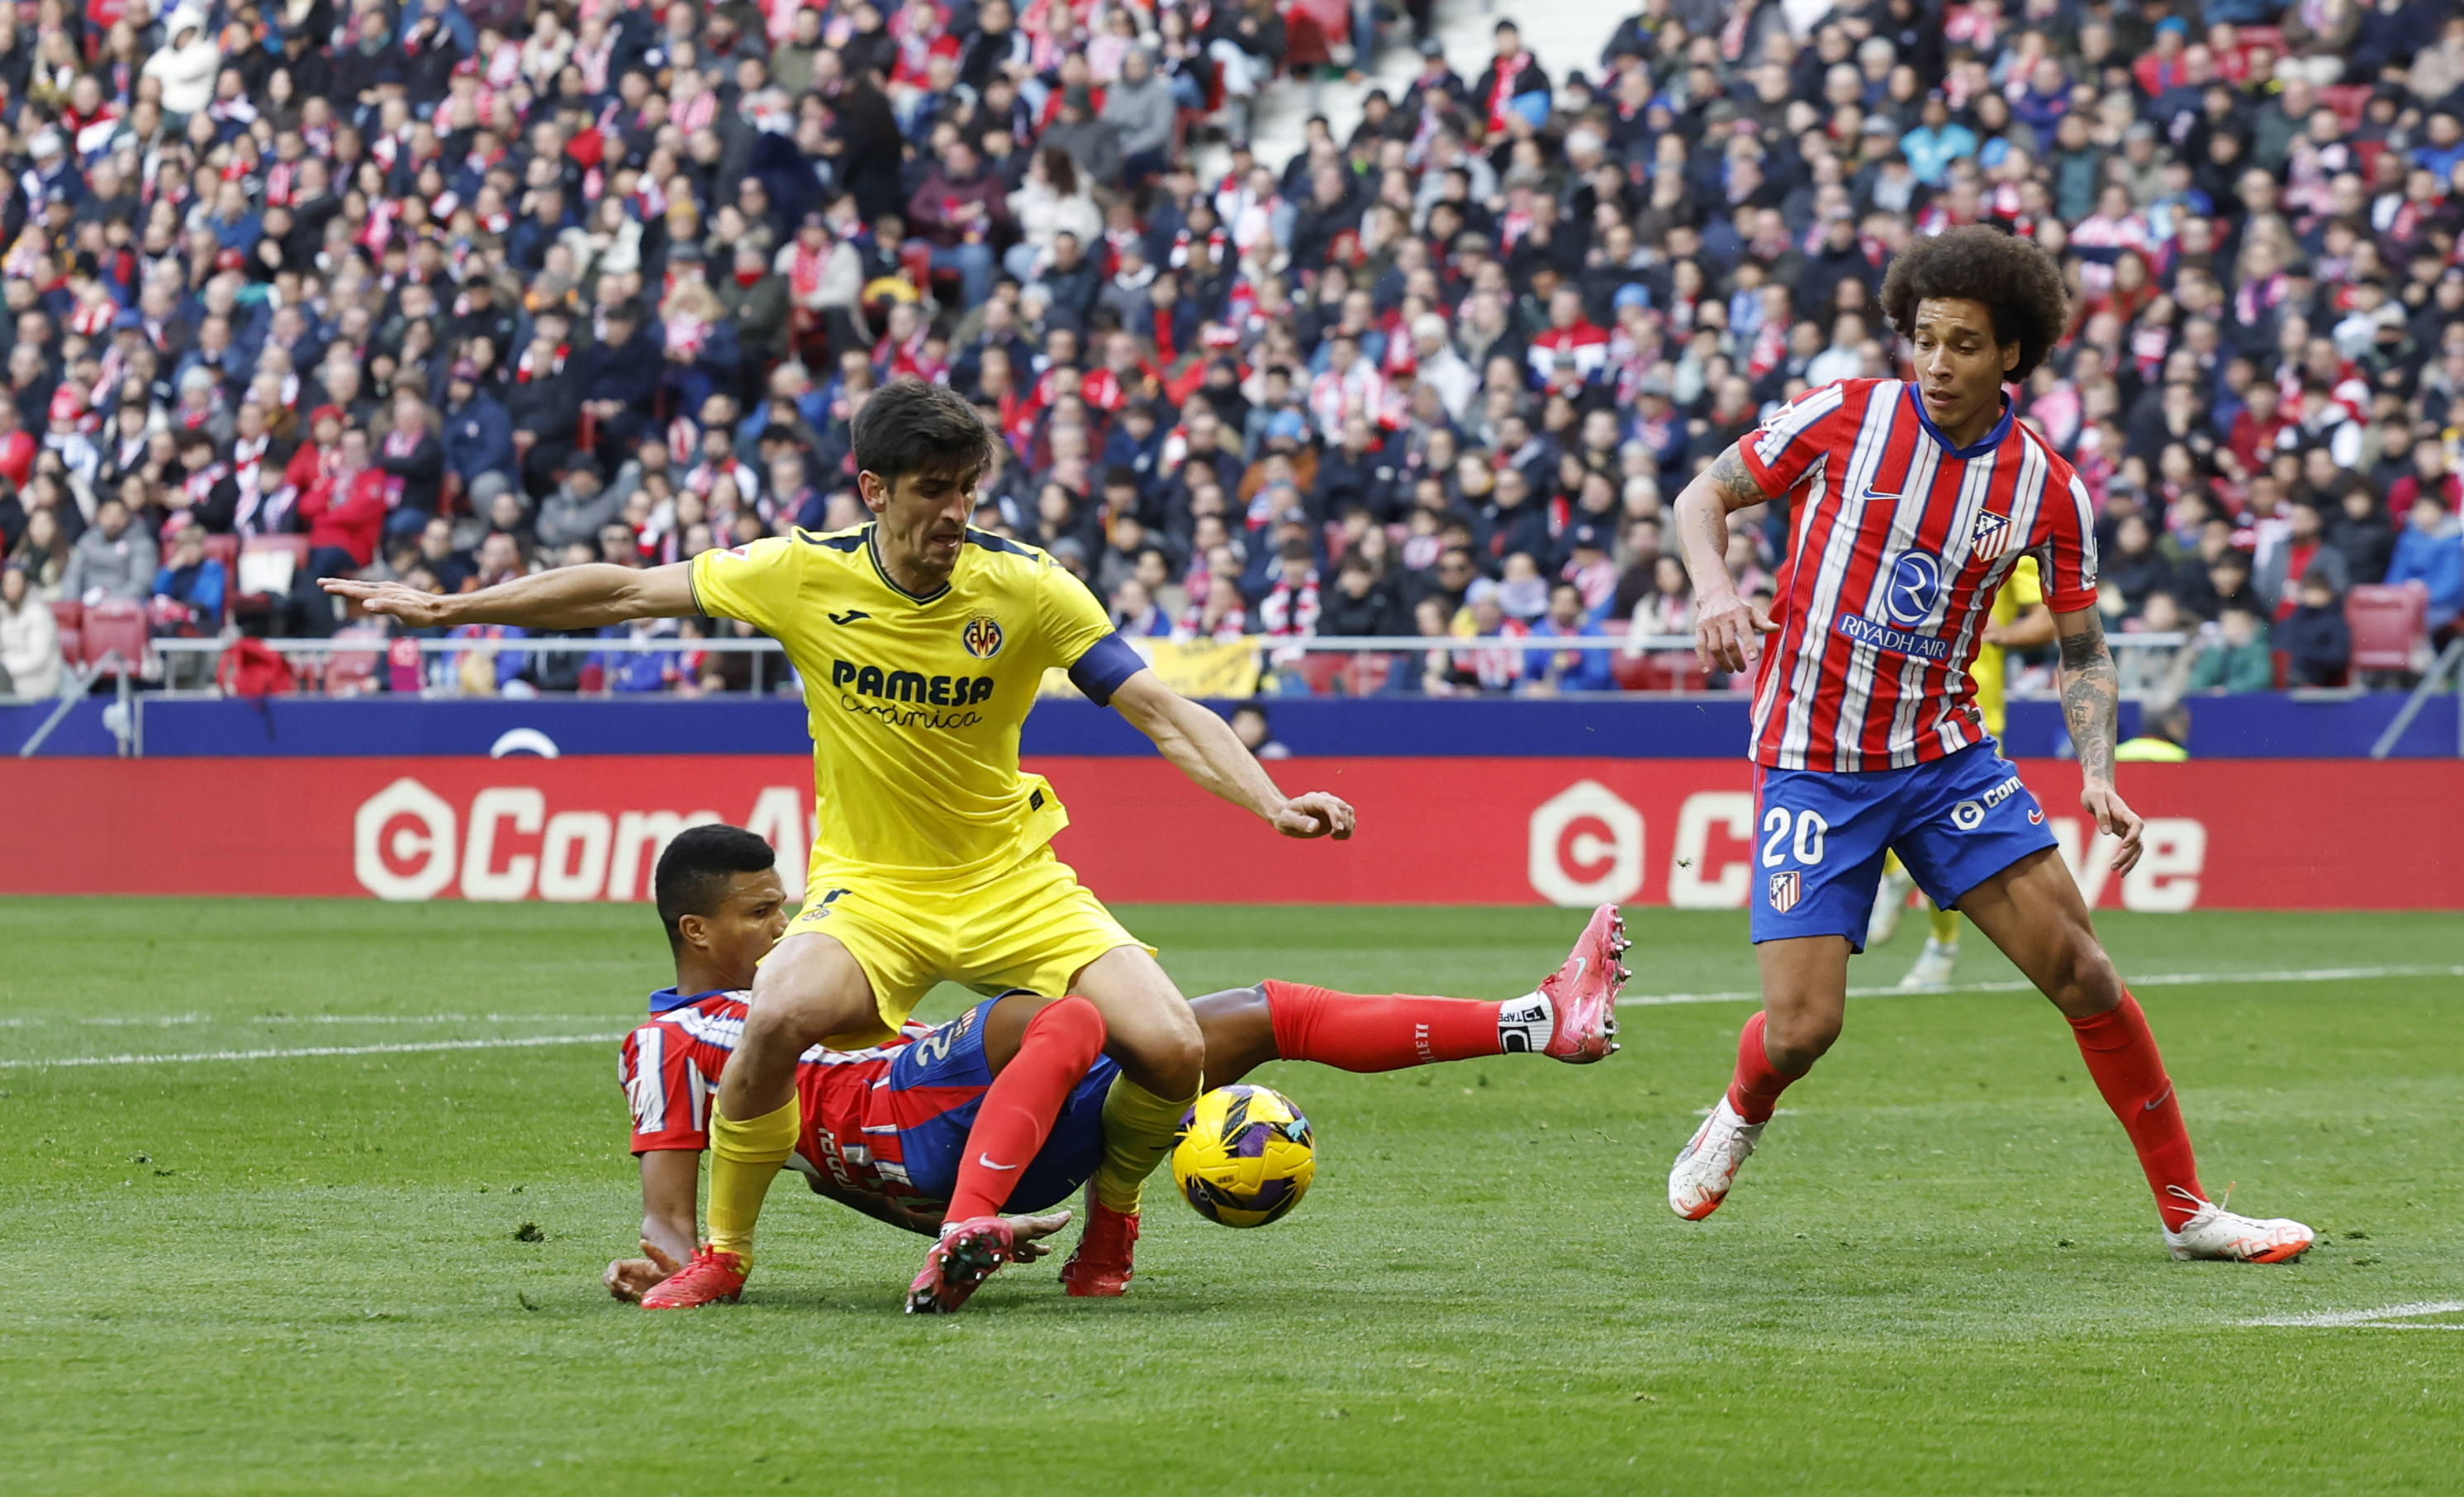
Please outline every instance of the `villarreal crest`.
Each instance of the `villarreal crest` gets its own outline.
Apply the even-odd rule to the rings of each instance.
[[[961,642],[968,654],[979,659],[988,659],[999,653],[1005,636],[999,623],[989,615],[978,614],[969,618],[962,627]]]

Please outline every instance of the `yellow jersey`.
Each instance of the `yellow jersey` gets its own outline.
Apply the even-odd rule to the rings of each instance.
[[[2004,735],[2006,724],[2007,651],[1997,644],[1986,643],[1980,646],[1970,673],[1975,687],[1975,700],[1988,731],[1998,740]],[[1988,619],[1993,625],[2006,626],[2015,621],[2021,609],[2042,603],[2041,580],[2035,556],[2026,556],[2012,570],[1992,604]]]
[[[881,567],[870,524],[836,534],[796,533],[694,557],[689,573],[697,606],[707,614],[744,621],[780,641],[803,680],[813,744],[818,825],[813,865],[905,881],[966,880],[1016,864],[1067,825],[1067,815],[1046,782],[1019,770],[1020,731],[1047,667],[1062,667],[1089,697],[1102,703],[1144,663],[1114,632],[1108,614],[1083,583],[1040,550],[971,528],[946,585],[926,597],[907,593]]]

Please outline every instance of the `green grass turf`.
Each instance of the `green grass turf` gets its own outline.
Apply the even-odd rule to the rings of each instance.
[[[596,1274],[630,1239],[635,1198],[610,1045],[0,1071],[0,1492],[855,1491],[1222,1492],[1918,1492],[2454,1491],[2464,1347],[2454,1331],[2243,1327],[2248,1319],[2462,1299],[2464,994],[2453,977],[2145,989],[2214,1191],[2238,1179],[2237,1205],[2303,1216],[2326,1235],[2305,1264],[2275,1269],[2167,1262],[2134,1162],[2056,1017],[2032,996],[1978,994],[1858,1000],[1841,1047],[1797,1090],[1726,1209],[1705,1224],[1679,1223],[1661,1203],[1665,1165],[1725,1080],[1743,1002],[1628,1008],[1622,1055],[1589,1070],[1517,1058],[1360,1078],[1296,1065],[1268,1072],[1316,1121],[1322,1163],[1309,1201],[1273,1228],[1234,1234],[1157,1198],[1129,1298],[1068,1301],[1045,1267],[1004,1272],[948,1322],[896,1313],[920,1244],[781,1184],[764,1220],[763,1261],[743,1306],[652,1318],[605,1298]],[[0,900],[0,1060],[614,1032],[665,977],[655,922],[635,907]],[[1580,922],[1570,911],[1124,910],[1192,994],[1273,974],[1346,987],[1510,995],[1554,963]],[[2453,916],[2104,916],[2126,971],[2178,973],[2464,961]],[[1637,993],[1718,991],[1750,984],[1742,915],[1635,914]],[[1915,923],[1856,978],[1888,982],[1916,953]],[[2009,976],[1972,938],[1966,977]]]

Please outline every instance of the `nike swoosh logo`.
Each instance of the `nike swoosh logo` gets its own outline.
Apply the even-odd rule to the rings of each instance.
[[[1575,960],[1575,967],[1572,981],[1579,983],[1588,966],[1588,958],[1577,957]]]
[[[862,610],[850,610],[843,614],[833,613],[826,615],[833,624],[843,626],[871,617],[869,613]]]
[[[1870,502],[1896,503],[1904,495],[1881,492],[1868,487],[1862,496],[1865,501]]]
[[[1014,1164],[1001,1164],[991,1160],[987,1155],[979,1153],[978,1163],[987,1169],[1005,1172],[1018,1170],[1021,1166]]]
[[[2152,1111],[2163,1104],[2171,1094],[2172,1089],[2168,1086],[2167,1090],[2155,1099],[2144,1104],[2143,1111]]]

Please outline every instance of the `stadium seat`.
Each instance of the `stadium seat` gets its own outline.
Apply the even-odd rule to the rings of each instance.
[[[86,609],[81,631],[80,662],[100,676],[141,672],[147,658],[150,628],[143,605],[117,600],[98,604]]]
[[[2373,86],[2368,84],[2339,84],[2318,89],[2320,101],[2334,111],[2344,129],[2348,131],[2358,128],[2362,121],[2366,105],[2373,92]]]
[[[1309,651],[1302,656],[1298,667],[1299,672],[1308,685],[1310,695],[1317,696],[1338,694],[1343,670],[1351,658],[1349,654],[1335,651]]]
[[[2428,589],[2416,582],[2394,585],[2364,584],[2351,587],[2345,598],[2345,614],[2352,640],[2351,671],[2406,671],[2417,669],[2416,656],[2427,642]]]
[[[380,649],[364,648],[361,649],[337,649],[326,657],[321,672],[321,692],[327,695],[357,695],[371,691],[370,683],[383,657]]]
[[[1344,692],[1354,696],[1371,696],[1384,691],[1390,683],[1397,656],[1382,652],[1359,652],[1345,655],[1337,682]]]
[[[63,631],[73,631],[82,627],[83,606],[80,601],[70,599],[53,601],[49,605],[58,628]]]

